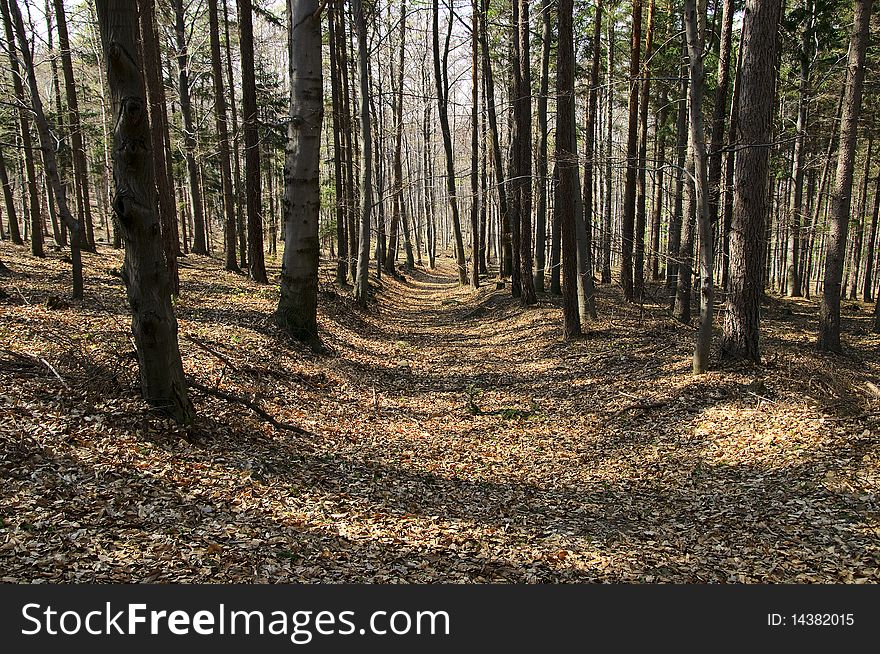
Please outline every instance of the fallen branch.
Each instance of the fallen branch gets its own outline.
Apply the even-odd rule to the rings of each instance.
[[[70,390],[69,386],[56,370],[49,362],[42,358],[35,357],[33,358],[37,359],[47,367],[63,385],[65,389]]]
[[[214,349],[209,346],[203,341],[197,337],[186,334],[183,334],[183,338],[193,343],[218,359],[232,369],[233,371],[238,372],[238,368],[227,358],[219,353]]]
[[[206,386],[188,377],[187,382],[190,387],[198,390],[206,394],[234,403],[241,404],[245,406],[278,429],[288,431],[302,435],[310,436],[314,436],[313,433],[300,427],[278,420],[254,402],[246,398],[236,394],[226,392]]]

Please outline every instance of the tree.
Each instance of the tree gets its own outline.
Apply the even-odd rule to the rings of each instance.
[[[137,0],[140,30],[141,51],[146,92],[149,105],[149,130],[152,153],[150,163],[153,167],[153,175],[158,194],[158,205],[165,260],[169,274],[172,295],[179,294],[179,275],[177,261],[180,244],[175,197],[175,190],[164,85],[162,79],[154,0]],[[183,235],[184,247],[186,252],[186,233],[184,229]]]
[[[840,307],[842,275],[851,205],[851,198],[858,126],[862,97],[872,0],[855,0],[853,29],[851,34],[847,68],[847,79],[843,97],[842,114],[840,124],[840,140],[834,186],[831,198],[830,232],[827,243],[823,293],[820,303],[820,316],[818,346],[822,351],[841,352],[840,331]]]
[[[621,230],[622,234],[621,253],[621,282],[625,299],[629,301],[635,300],[633,281],[633,256],[636,204],[636,187],[638,171],[638,120],[639,86],[638,82],[640,63],[642,8],[641,0],[632,0],[632,16],[629,79],[627,150],[627,165]]]
[[[560,215],[562,247],[564,338],[568,340],[579,336],[582,330],[577,297],[577,239],[575,214],[580,197],[575,129],[574,69],[575,62],[573,40],[573,0],[558,0],[557,72],[556,87],[557,100],[556,161],[559,179],[557,187],[555,209]]]
[[[217,0],[208,0],[210,43],[215,110],[224,212],[225,216],[225,266],[227,271],[240,272],[236,255],[236,232],[235,189],[232,177],[228,130],[227,110],[224,79],[222,67]]]
[[[0,185],[2,185],[10,237],[11,242],[16,245],[23,245],[23,240],[20,231],[15,203],[13,188],[8,175],[5,158],[3,152],[3,148],[0,146]]]
[[[8,8],[18,0],[0,0],[0,8],[3,8],[3,19],[7,44],[9,44],[8,53],[15,100],[18,108],[18,123],[25,166],[30,224],[30,230],[31,252],[33,256],[44,257],[43,240],[43,223],[40,211],[40,202],[36,179],[29,115],[15,43],[12,20]]]
[[[252,6],[251,0],[238,0],[239,18],[239,34],[241,58],[242,99],[245,164],[248,246],[248,265],[249,277],[254,281],[260,283],[268,283],[264,260],[262,192],[258,122],[255,75]]]
[[[149,144],[150,140],[142,62],[137,46],[137,7],[128,0],[105,0],[97,3],[98,19],[108,71],[107,79],[117,120],[113,137],[115,193],[112,204],[125,245],[123,275],[132,314],[132,330],[138,358],[142,396],[151,406],[182,424],[190,424],[195,416],[188,396],[177,336],[177,323],[171,303],[171,287],[161,237]]]
[[[701,301],[699,326],[693,359],[693,370],[696,375],[707,371],[712,332],[712,322],[714,311],[713,271],[714,267],[714,235],[709,209],[709,184],[707,174],[707,159],[703,133],[702,104],[704,85],[703,50],[705,39],[705,1],[690,0],[685,0],[685,21],[689,60],[689,139],[695,178],[693,182],[694,202],[700,247]]]
[[[180,108],[183,120],[183,132],[184,152],[188,176],[190,205],[193,222],[193,236],[192,253],[202,255],[207,255],[205,215],[199,178],[199,169],[196,159],[196,135],[192,112],[192,104],[190,99],[189,58],[187,41],[185,31],[185,20],[183,0],[172,0],[175,21],[174,26],[176,41],[178,76],[178,92]]]
[[[80,207],[79,220],[84,228],[85,244],[90,250],[95,251],[95,240],[91,207],[89,178],[79,107],[66,18],[63,0],[54,0],[54,4],[65,89],[69,125],[73,154],[74,183],[78,206]]]
[[[46,174],[61,216],[71,233],[72,294],[73,300],[81,300],[83,296],[83,278],[81,253],[82,237],[81,226],[73,217],[68,207],[56,162],[54,144],[39,92],[32,52],[23,20],[16,0],[0,0],[0,10],[7,25],[14,25],[22,58],[23,67],[27,75],[31,101],[30,106],[33,112],[39,138]],[[15,50],[15,41],[9,41],[10,54]],[[38,229],[41,238],[43,226],[41,218]]]
[[[438,110],[441,126],[446,165],[446,181],[448,200],[451,213],[455,241],[454,245],[460,286],[467,285],[468,279],[457,197],[452,139],[448,115],[448,94],[449,90],[448,75],[448,69],[441,65],[439,42],[439,15],[438,0],[432,0],[432,35],[434,76],[438,100]],[[450,24],[453,19],[450,15]]]
[[[360,113],[362,146],[361,179],[361,204],[357,266],[354,294],[359,306],[366,306],[369,289],[369,259],[371,214],[373,201],[372,180],[373,175],[372,156],[372,137],[370,103],[370,93],[366,23],[362,0],[352,0],[351,5],[356,32],[358,52],[357,62],[360,87]]]
[[[285,243],[281,274],[281,293],[276,315],[277,322],[290,335],[315,346],[319,344],[317,328],[317,308],[319,252],[318,227],[320,208],[320,141],[323,118],[323,88],[321,34],[321,9],[317,0],[287,0],[289,38],[290,114],[288,121],[288,139],[284,175],[284,197],[282,202],[285,230]]]
[[[537,303],[534,285],[532,256],[532,141],[531,86],[529,0],[518,0],[519,4],[517,35],[518,73],[514,77],[518,91],[512,100],[516,124],[517,146],[514,156],[517,160],[518,218],[519,240],[514,233],[514,241],[519,241],[521,304],[526,307]]]
[[[766,146],[770,139],[774,100],[777,29],[781,11],[782,0],[747,0],[742,39],[742,57],[737,129],[739,148],[735,163],[734,203],[730,239],[730,264],[728,294],[721,341],[721,351],[724,356],[748,359],[756,362],[760,360],[759,339],[760,302],[763,294],[762,266],[768,206],[767,185],[769,150]]]
[[[474,288],[480,287],[480,227],[479,223],[480,201],[479,172],[479,137],[480,133],[479,106],[479,48],[477,0],[472,0],[471,42],[472,52],[472,63],[471,67],[472,87],[471,118],[471,169],[470,176],[472,200],[471,205],[471,230],[472,244],[471,283]],[[401,56],[401,68],[403,63]]]
[[[546,257],[546,226],[547,222],[548,126],[547,106],[548,102],[550,58],[552,39],[551,0],[542,0],[541,15],[541,39],[542,43],[541,58],[541,67],[537,105],[538,131],[536,222],[534,285],[536,292],[544,292]]]
[[[647,213],[647,186],[646,182],[648,129],[648,122],[651,76],[651,63],[655,16],[655,0],[649,0],[648,19],[645,41],[645,47],[638,104],[639,121],[638,168],[636,191],[636,211],[634,225],[633,279],[633,294],[635,298],[642,299],[644,292],[644,281],[645,237]]]

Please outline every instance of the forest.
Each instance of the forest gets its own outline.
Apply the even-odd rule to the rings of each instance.
[[[0,484],[0,582],[713,583],[880,583],[880,118],[880,10],[869,0],[0,0]]]

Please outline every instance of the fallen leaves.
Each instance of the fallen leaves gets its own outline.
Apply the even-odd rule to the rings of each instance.
[[[792,302],[794,317],[771,306],[762,322],[770,355],[765,368],[716,370],[697,379],[688,374],[692,333],[666,318],[660,307],[628,307],[608,288],[599,289],[603,317],[586,340],[562,344],[558,302],[545,296],[538,307],[524,311],[497,289],[458,289],[447,261],[438,272],[414,271],[404,283],[384,276],[376,304],[366,313],[329,286],[321,293],[321,337],[336,354],[320,357],[279,333],[269,320],[278,292],[222,271],[217,261],[193,256],[184,268],[178,313],[185,370],[203,386],[247,398],[280,421],[309,429],[311,436],[280,430],[233,402],[195,393],[200,424],[189,432],[149,415],[139,398],[122,281],[103,270],[119,268],[117,253],[85,254],[89,276],[84,306],[47,310],[46,299],[63,293],[67,278],[57,259],[37,260],[3,243],[1,257],[13,271],[14,290],[0,301],[0,562],[4,581],[203,582],[301,581],[306,582],[543,582],[576,581],[713,582],[880,582],[878,547],[878,400],[869,389],[880,377],[878,339],[847,318],[848,338],[863,358],[829,360],[807,348],[810,327],[807,301]]]

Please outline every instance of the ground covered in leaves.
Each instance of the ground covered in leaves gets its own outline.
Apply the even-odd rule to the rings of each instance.
[[[870,306],[845,302],[845,357],[820,355],[813,348],[815,304],[771,297],[763,321],[765,362],[760,368],[727,365],[699,378],[689,375],[693,330],[671,320],[658,303],[627,307],[615,288],[599,288],[600,320],[582,341],[562,343],[559,300],[542,295],[538,308],[522,309],[493,283],[476,292],[457,287],[448,259],[435,271],[417,270],[402,280],[377,279],[375,302],[363,312],[322,272],[320,334],[330,353],[321,356],[282,335],[270,320],[278,287],[254,285],[205,257],[181,260],[182,294],[176,304],[185,369],[197,382],[251,399],[277,418],[309,430],[311,437],[275,429],[243,406],[192,391],[199,424],[185,431],[149,414],[139,398],[119,256],[108,249],[85,257],[87,292],[82,306],[66,303],[70,269],[59,253],[39,261],[3,242],[0,258],[12,271],[0,284],[0,582],[591,582],[880,582],[880,447],[880,339],[869,331]]]

